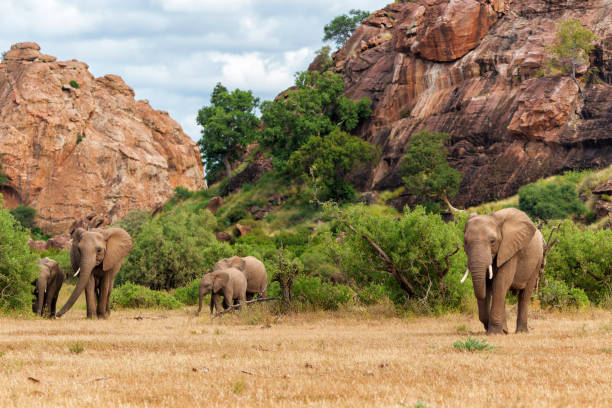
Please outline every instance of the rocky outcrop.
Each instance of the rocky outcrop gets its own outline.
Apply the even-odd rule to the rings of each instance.
[[[465,206],[502,198],[516,193],[519,187],[540,178],[574,168],[598,168],[612,164],[612,2],[604,0],[524,0],[419,0],[391,4],[367,18],[345,45],[334,56],[334,70],[344,75],[348,95],[357,99],[367,97],[373,101],[373,116],[357,130],[363,138],[381,147],[382,155],[379,165],[366,176],[359,187],[365,190],[382,190],[402,186],[399,163],[406,151],[412,134],[424,129],[447,132],[452,135],[449,148],[451,165],[463,173],[463,181],[454,203]],[[597,44],[589,64],[598,69],[597,80],[584,86],[582,96],[570,77],[536,77],[547,58],[546,46],[553,42],[557,22],[569,18],[578,18],[598,36]],[[579,74],[586,73],[587,65],[579,69]]]
[[[177,185],[193,190],[204,188],[203,171],[198,147],[166,112],[153,110],[147,101],[134,100],[134,91],[114,74],[95,79],[89,72],[87,64],[77,61],[56,61],[55,57],[41,54],[36,43],[20,43],[12,46],[0,64],[0,151],[3,170],[10,179],[9,184],[0,188],[7,206],[25,204],[38,209],[38,224],[43,230],[54,234],[63,233],[77,220],[103,213],[111,222],[125,215],[129,209],[156,209],[171,197]]]

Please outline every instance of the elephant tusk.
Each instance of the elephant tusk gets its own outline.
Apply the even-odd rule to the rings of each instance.
[[[461,280],[460,282],[462,283],[467,279],[469,272],[469,268],[467,268],[464,275]]]
[[[490,264],[488,269],[489,271],[489,279],[492,280],[493,276],[492,264],[491,266]]]
[[[79,274],[80,270],[80,267],[79,267],[76,272],[73,276],[74,277],[75,277]]]

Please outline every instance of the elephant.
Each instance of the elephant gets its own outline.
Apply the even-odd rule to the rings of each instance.
[[[246,301],[246,295],[247,281],[242,271],[235,268],[226,268],[207,273],[203,276],[200,283],[199,294],[199,303],[198,314],[201,312],[203,296],[211,292],[210,312],[213,313],[215,306],[218,312],[224,310],[224,308],[221,303],[220,296],[223,295],[224,299],[224,306],[228,306],[233,304],[235,299],[241,303]]]
[[[471,273],[473,286],[478,305],[479,317],[488,335],[508,333],[505,310],[505,298],[509,289],[518,295],[518,310],[516,332],[528,332],[527,320],[530,298],[543,263],[543,236],[526,214],[516,208],[507,208],[485,215],[471,214],[467,220],[464,233],[464,247],[467,257],[468,268],[461,282]]]
[[[264,265],[258,258],[251,256],[243,257],[233,256],[233,257],[221,259],[213,266],[213,271],[229,268],[235,268],[243,272],[247,281],[246,296],[246,300],[251,300],[256,293],[260,297],[265,297],[267,288],[267,273]]]
[[[78,227],[72,234],[73,243],[70,252],[71,263],[76,276],[80,273],[79,279],[71,295],[61,310],[56,314],[59,318],[71,308],[84,289],[85,290],[87,309],[87,318],[93,318],[94,309],[98,318],[107,318],[110,314],[110,306],[109,301],[115,277],[119,271],[124,259],[132,251],[133,241],[129,234],[121,228],[95,229],[85,230]]]
[[[64,281],[65,277],[58,262],[52,259],[46,257],[38,260],[39,270],[39,276],[33,283],[34,287],[33,312],[42,317],[45,312],[45,308],[49,316],[53,318],[56,314],[56,306],[58,295]]]

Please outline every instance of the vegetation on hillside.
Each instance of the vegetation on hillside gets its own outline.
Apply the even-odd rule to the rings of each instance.
[[[335,17],[331,22],[324,26],[324,34],[323,41],[334,41],[339,49],[346,43],[362,20],[370,15],[371,12],[357,9],[351,9],[348,14],[345,14]]]

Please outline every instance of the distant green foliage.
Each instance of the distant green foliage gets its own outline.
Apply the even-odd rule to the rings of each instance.
[[[134,248],[124,264],[117,278],[118,284],[129,282],[147,286],[153,289],[161,289],[168,290],[186,285],[196,278],[201,276],[207,268],[211,267],[218,259],[233,255],[232,251],[228,244],[218,242],[213,233],[217,220],[207,209],[196,212],[174,210],[143,224],[141,232],[134,239]]]
[[[295,280],[294,285],[294,301],[301,303],[304,306],[315,309],[332,310],[336,310],[340,305],[345,304],[355,295],[354,291],[349,287],[341,285],[335,285],[328,282],[324,282],[318,277],[310,277],[302,275],[298,275]]]
[[[1,194],[0,197],[0,313],[14,310],[23,311],[31,308],[32,294],[31,282],[36,278],[38,268],[36,263],[38,258],[27,245],[29,234],[19,225],[8,211],[2,208],[3,202]]]
[[[210,105],[199,110],[196,121],[202,128],[199,144],[203,161],[207,169],[224,166],[227,177],[231,179],[231,164],[242,155],[246,145],[254,140],[259,122],[255,113],[259,104],[259,99],[253,96],[252,91],[243,91],[239,89],[230,92],[218,82],[211,95]]]
[[[318,62],[319,66],[318,69],[319,72],[324,72],[328,70],[333,65],[333,61],[330,55],[331,49],[329,46],[324,46],[316,52],[315,62]]]
[[[367,118],[371,113],[370,102],[366,97],[357,102],[343,95],[345,85],[341,75],[328,72],[321,73],[310,71],[306,71],[296,75],[296,89],[291,89],[273,101],[264,101],[261,106],[263,127],[260,137],[260,143],[271,150],[277,167],[284,167],[289,156],[307,142],[312,135],[324,137],[337,128],[346,131],[354,129],[362,119]]]
[[[582,289],[593,303],[599,303],[612,296],[612,244],[612,230],[583,230],[576,224],[570,220],[565,220],[560,226],[559,232],[554,236],[560,239],[547,255],[546,271],[545,278],[564,282],[570,289],[577,288]],[[549,225],[544,232],[544,236],[548,237]]]
[[[75,80],[71,80],[69,83],[69,85],[75,89],[78,89],[79,88],[79,84]]]
[[[463,299],[470,296],[471,288],[467,285],[458,285],[466,261],[464,252],[458,250],[461,241],[464,221],[445,223],[439,215],[427,213],[423,207],[418,206],[413,210],[406,208],[403,214],[399,215],[388,209],[380,211],[374,206],[355,205],[341,210],[330,209],[332,215],[335,211],[340,219],[335,229],[338,233],[342,231],[345,236],[340,240],[330,239],[329,246],[337,255],[346,274],[360,287],[366,287],[372,284],[384,285],[390,299],[397,304],[407,304],[426,312],[441,308],[457,308],[462,305]],[[398,272],[413,289],[402,286],[392,274],[390,265],[382,259],[381,255],[363,236],[368,237],[389,256]],[[349,226],[355,229],[356,234]]]
[[[432,132],[424,130],[412,136],[406,155],[403,157],[401,167],[402,179],[408,192],[420,197],[427,207],[435,212],[439,212],[439,204],[442,200],[448,204],[448,199],[457,194],[461,179],[461,173],[451,167],[447,162],[448,150],[444,144],[450,137],[448,133]]]
[[[544,185],[540,185],[533,183],[519,188],[519,209],[524,211],[532,217],[545,220],[566,218],[570,215],[581,215],[585,210],[584,204],[578,197],[574,186],[569,184],[559,184],[553,183]]]
[[[569,308],[581,308],[589,305],[589,299],[584,290],[577,288],[571,288],[563,281],[554,279],[550,279],[544,284],[543,284],[538,293],[538,297],[542,306],[545,306],[562,309]]]
[[[197,278],[185,286],[177,288],[172,295],[175,298],[180,302],[185,305],[194,305],[198,303],[199,297],[199,292],[200,278]]]
[[[141,231],[143,227],[146,223],[150,222],[152,218],[150,212],[146,210],[138,210],[130,210],[123,219],[120,220],[117,224],[118,227],[122,228],[129,233],[132,238],[135,238]]]
[[[34,222],[36,215],[37,211],[33,208],[25,205],[21,205],[10,210],[10,212],[16,221],[25,228],[30,229],[34,228]]]
[[[378,151],[375,146],[359,138],[335,128],[329,135],[324,137],[318,136],[311,136],[303,146],[291,154],[287,167],[292,175],[299,177],[312,184],[313,189],[318,190],[318,199],[323,201],[330,200],[341,201],[354,199],[355,191],[345,179],[349,171],[359,166],[374,163],[378,156]]]
[[[77,138],[77,144],[81,143],[84,137],[83,135],[78,135]]]
[[[183,305],[174,297],[164,292],[151,290],[145,287],[133,284],[128,282],[114,289],[111,294],[110,303],[112,309],[123,308],[151,308],[174,309],[180,308]]]
[[[469,337],[463,342],[457,342],[453,343],[453,348],[460,351],[474,352],[475,351],[492,351],[495,347],[488,344],[486,339],[478,340],[480,339]]]
[[[8,183],[9,180],[7,175],[3,172],[2,168],[2,164],[0,162],[0,186],[4,185],[4,184]],[[0,159],[2,155],[0,153]]]
[[[324,26],[324,34],[323,41],[335,41],[338,48],[342,47],[351,36],[361,21],[370,15],[369,11],[355,9],[351,9],[348,14],[344,14],[334,18],[331,22]]]

